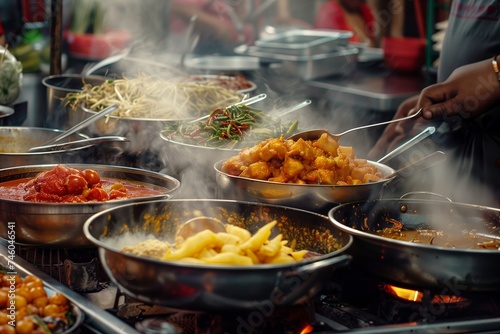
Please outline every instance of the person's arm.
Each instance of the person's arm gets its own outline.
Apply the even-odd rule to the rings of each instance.
[[[405,122],[408,126],[401,126],[401,123],[394,123],[387,125],[382,134],[368,154],[368,158],[372,160],[376,160],[383,156],[388,152],[395,148],[407,138],[410,131],[409,126],[416,121],[412,119]],[[407,99],[400,104],[393,118],[394,119],[400,118],[408,116],[412,112],[414,112],[418,101],[419,95],[415,95]]]
[[[493,68],[492,58],[460,67],[454,71],[446,81],[429,86],[422,90],[421,94],[407,100],[401,104],[393,118],[400,118],[415,112],[423,107],[422,118],[415,120],[410,120],[388,125],[368,155],[370,159],[379,158],[413,135],[420,131],[432,121],[453,121],[453,117],[473,118],[478,116],[500,103],[500,78]],[[500,71],[500,62],[498,66]],[[500,57],[496,58],[500,61]]]
[[[426,119],[441,119],[445,121],[457,115],[465,119],[477,117],[500,103],[500,78],[499,74],[494,72],[493,59],[491,58],[482,61],[460,67],[454,71],[446,81],[426,87],[421,93],[417,105],[423,108],[423,117]],[[498,62],[497,67],[500,72],[500,56],[496,58]]]

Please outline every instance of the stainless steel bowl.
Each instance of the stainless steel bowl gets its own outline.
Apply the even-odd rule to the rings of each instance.
[[[6,124],[6,119],[10,116],[14,114],[14,109],[10,107],[6,106],[0,105],[0,125]]]
[[[70,116],[72,115],[72,111],[64,106],[64,101],[68,93],[80,92],[85,82],[94,85],[99,85],[109,78],[94,75],[90,76],[85,76],[78,74],[63,74],[48,76],[42,79],[42,83],[47,89],[47,118],[45,126],[50,127],[65,129],[72,126]]]
[[[228,159],[233,156],[238,155],[241,149],[234,149],[222,147],[213,147],[184,143],[170,139],[167,133],[161,130],[160,136],[164,141],[164,146],[166,154],[173,160],[173,163],[178,171],[180,171],[185,168],[196,166],[202,169],[206,170],[207,166],[211,166],[218,161],[222,159]]]
[[[224,160],[215,163],[214,167],[216,174],[216,182],[218,187],[219,195],[224,198],[251,201],[257,201],[272,204],[283,205],[308,210],[325,214],[336,205],[353,201],[379,198],[381,191],[388,180],[384,179],[374,182],[356,185],[330,185],[298,184],[282,183],[259,180],[236,176],[222,172],[221,168]],[[393,173],[394,169],[386,165],[376,162],[368,161],[377,167],[384,177]]]
[[[62,133],[62,130],[45,128],[27,127],[0,127],[0,168],[5,168],[17,166],[72,162],[88,161],[88,159],[93,159],[94,155],[94,147],[90,145],[71,149],[56,151],[27,153],[28,149],[32,147],[42,145],[51,139]],[[78,140],[88,138],[88,136],[81,134],[74,134],[66,140]]]
[[[347,265],[350,261],[350,256],[343,254],[351,245],[352,239],[346,234],[338,232],[325,216],[310,212],[291,208],[239,201],[215,200],[173,199],[129,204],[98,213],[89,218],[84,226],[85,236],[99,248],[99,254],[104,268],[111,279],[124,293],[145,302],[181,309],[212,311],[233,311],[239,309],[256,310],[260,306],[264,308],[286,306],[303,302],[322,289],[331,278],[336,268]],[[173,242],[177,226],[196,216],[216,217],[223,222],[232,222],[254,233],[263,225],[275,219],[280,222],[273,229],[270,239],[280,232],[285,240],[296,241],[296,249],[306,249],[323,255],[294,263],[243,266],[190,264],[177,261],[166,261],[135,255],[121,251],[121,247],[145,240],[148,236],[167,241]]]
[[[7,222],[14,222],[15,228],[15,242],[19,244],[70,247],[80,247],[92,245],[82,233],[85,220],[95,213],[124,204],[149,200],[171,198],[180,185],[178,180],[170,176],[163,174],[140,169],[118,166],[86,164],[64,164],[79,169],[92,169],[98,172],[101,177],[109,177],[136,181],[164,188],[164,194],[149,197],[88,203],[50,203],[30,202],[2,199],[0,197],[0,221],[6,223],[0,225],[0,237],[6,239],[10,236]],[[55,164],[49,165],[38,165],[13,167],[0,170],[0,183],[35,176],[39,173],[54,168]]]

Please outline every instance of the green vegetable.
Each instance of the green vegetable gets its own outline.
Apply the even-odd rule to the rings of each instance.
[[[8,105],[15,101],[19,95],[21,90],[22,71],[23,69],[21,63],[6,49],[0,46],[0,105]]]
[[[227,148],[240,148],[252,145],[269,138],[283,136],[287,137],[293,133],[296,129],[298,124],[297,120],[285,124],[278,118],[274,118],[266,114],[261,110],[244,105],[239,105],[226,108],[218,108],[213,110],[206,121],[191,122],[189,121],[179,121],[167,123],[162,133],[163,136],[175,142],[208,147]]]
[[[46,323],[37,315],[35,314],[31,314],[33,315],[29,315],[29,316],[35,325],[38,331],[40,331],[45,334],[52,334],[52,332],[48,327]]]

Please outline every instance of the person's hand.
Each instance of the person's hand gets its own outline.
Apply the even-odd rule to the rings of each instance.
[[[426,127],[428,122],[419,117],[419,118],[388,124],[383,133],[371,150],[368,152],[368,159],[372,160],[376,160],[392,150],[402,143],[405,139],[409,139],[411,136],[415,135]],[[393,118],[394,119],[405,117],[418,111],[416,107],[419,96],[417,95],[407,99],[401,103]]]
[[[465,119],[477,117],[491,108],[500,101],[500,83],[492,67],[491,58],[483,61],[463,66],[453,71],[449,78],[444,82],[432,85],[426,88],[421,92],[417,105],[423,108],[423,117],[426,119],[437,119],[451,123],[457,120],[457,116]]]

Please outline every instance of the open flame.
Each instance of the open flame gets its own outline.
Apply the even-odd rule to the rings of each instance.
[[[311,325],[308,324],[298,333],[303,334],[307,334],[311,333],[314,329]]]
[[[397,287],[392,285],[385,285],[385,290],[389,292],[391,294],[402,299],[415,302],[421,302],[423,298],[423,294],[421,291],[402,288]]]
[[[392,285],[384,284],[384,291],[385,291],[401,299],[414,302],[419,303],[423,301],[424,293],[418,290],[402,288]],[[441,294],[433,296],[431,303],[441,303],[450,304],[462,302],[466,300],[465,298],[458,296]]]

